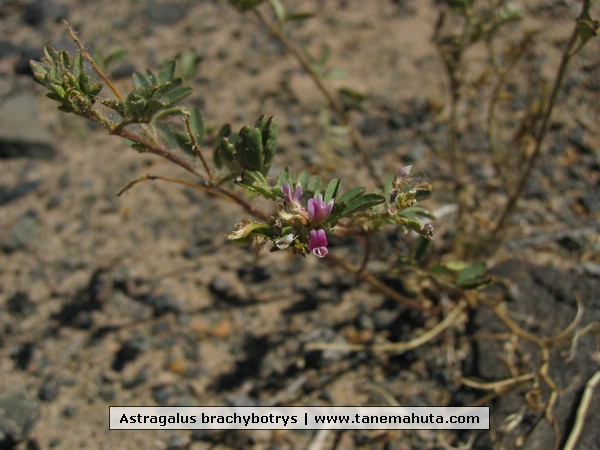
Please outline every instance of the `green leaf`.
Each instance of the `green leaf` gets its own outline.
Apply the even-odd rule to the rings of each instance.
[[[149,80],[142,74],[136,71],[133,75],[133,79],[135,88],[146,88],[151,86],[151,84]]]
[[[248,126],[243,126],[239,133],[240,140],[235,144],[237,160],[244,169],[261,171],[263,167],[264,156],[262,142],[262,137],[260,129]]]
[[[283,5],[280,1],[281,0],[269,0],[269,2],[271,6],[276,17],[277,21],[282,22],[285,20],[287,14]]]
[[[290,167],[286,166],[285,167],[279,174],[277,178],[276,185],[280,186],[285,183],[292,185],[291,177],[289,168]]]
[[[312,192],[316,193],[320,191],[322,183],[320,177],[317,175],[313,175],[309,180],[307,184],[306,185],[306,189],[308,192]]]
[[[230,3],[241,12],[245,12],[252,9],[256,6],[264,1],[265,0],[230,0]]]
[[[163,63],[159,69],[158,81],[161,83],[165,83],[172,80],[174,76],[175,72],[175,61],[171,60]]]
[[[445,262],[445,267],[446,267],[450,270],[457,272],[461,271],[470,266],[467,262],[459,260],[453,260],[446,263]]]
[[[217,142],[221,142],[222,138],[226,138],[230,136],[231,134],[231,125],[229,124],[224,124],[220,129],[217,135],[216,140]]]
[[[122,101],[119,100],[114,98],[105,98],[107,99],[102,99],[100,100],[101,104],[114,110],[120,115],[123,117],[125,116],[125,106]]]
[[[158,84],[158,80],[156,76],[153,72],[148,69],[145,72],[146,79],[147,79],[151,86],[154,86]]]
[[[348,216],[356,213],[370,208],[385,202],[385,197],[379,194],[365,194],[365,195],[352,199],[354,200],[349,201],[345,209],[342,214],[344,216]]]
[[[205,130],[204,123],[202,117],[198,108],[194,108],[190,115],[190,128],[194,136],[197,143],[200,144],[203,142]]]
[[[298,183],[305,188],[308,183],[309,177],[310,176],[308,172],[304,171],[302,171],[298,176],[296,183]]]
[[[294,13],[286,15],[285,20],[288,21],[302,21],[316,16],[316,13],[312,12],[301,12],[299,13]]]
[[[340,203],[346,203],[362,195],[366,192],[366,188],[362,187],[355,187],[341,196],[337,201]]]
[[[483,262],[477,262],[468,266],[460,271],[456,279],[456,286],[463,288],[472,288],[480,286],[488,282],[487,273],[487,265]]]
[[[45,78],[47,73],[47,71],[45,67],[42,63],[35,61],[31,60],[33,61],[30,61],[30,66],[34,75],[34,77],[35,81],[43,85],[44,85]]]
[[[109,53],[104,60],[104,67],[108,66],[112,63],[127,56],[128,52],[128,51],[122,48],[116,48]]]
[[[189,49],[185,51],[178,57],[176,67],[177,65],[178,72],[183,79],[188,79],[195,75],[198,70],[198,65],[201,59],[194,49]]]
[[[436,218],[426,209],[420,205],[413,205],[398,212],[397,215],[404,218],[411,219],[418,219],[422,217],[432,219]]]
[[[328,204],[330,200],[335,198],[337,194],[340,187],[341,183],[340,179],[336,178],[333,178],[329,183],[325,191],[324,196],[324,201],[327,205]]]
[[[241,170],[236,158],[235,146],[229,142],[229,138],[223,137],[219,142],[215,150],[213,159],[214,159],[215,164],[218,168],[227,167],[230,172],[234,174],[240,172]]]
[[[260,194],[266,198],[275,200],[277,198],[267,180],[261,172],[257,171],[246,171],[240,184],[246,188]]]
[[[431,247],[432,241],[421,236],[419,236],[416,243],[414,255],[414,260],[418,262],[422,262],[427,256]]]
[[[273,158],[276,152],[277,147],[278,129],[278,124],[273,116],[267,118],[263,115],[258,120],[255,126],[261,130],[263,150],[264,152],[263,173],[267,173]]]

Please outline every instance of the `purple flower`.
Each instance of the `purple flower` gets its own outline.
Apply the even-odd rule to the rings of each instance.
[[[287,203],[291,205],[296,209],[301,209],[300,201],[303,194],[303,189],[301,185],[297,183],[293,192],[292,193],[290,184],[286,182],[282,184],[281,188],[284,195],[284,198]]]
[[[327,246],[328,244],[326,234],[324,229],[319,229],[317,230],[310,230],[310,237],[308,246],[308,250],[312,252],[315,256],[322,258],[326,256],[328,252]]]
[[[312,219],[311,222],[314,225],[319,225],[327,219],[331,212],[334,205],[334,200],[332,198],[328,204],[325,203],[321,194],[316,197],[308,200],[308,210]]]

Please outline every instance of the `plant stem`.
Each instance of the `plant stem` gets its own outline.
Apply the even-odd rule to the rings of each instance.
[[[174,163],[201,179],[200,186],[214,195],[228,198],[239,205],[250,214],[262,220],[267,220],[269,216],[265,213],[255,207],[249,202],[241,196],[234,192],[222,187],[210,186],[204,179],[203,175],[195,165],[178,156],[165,146],[159,144],[155,144],[146,140],[142,137],[125,129],[122,128],[112,132],[112,133],[132,141],[146,148],[148,152],[162,157]]]
[[[541,154],[542,144],[546,134],[550,117],[556,102],[557,95],[560,88],[569,63],[575,52],[572,51],[577,41],[578,35],[578,30],[576,25],[562,55],[561,60],[547,104],[542,119],[541,126],[535,138],[535,144],[534,149],[519,180],[516,188],[509,197],[497,223],[490,235],[490,241],[498,240],[496,239],[505,226],[507,220],[513,213],[519,199],[522,195],[532,174],[533,169]]]
[[[401,294],[397,291],[387,286],[368,272],[357,270],[343,259],[329,253],[327,257],[328,260],[341,267],[345,270],[355,275],[359,279],[366,282],[380,292],[389,297],[410,308],[423,312],[428,309],[420,303]]]
[[[192,148],[201,161],[203,165],[208,177],[211,182],[213,178],[210,169],[202,153],[201,149],[196,140],[195,134],[192,132],[190,124],[190,117],[189,113],[184,115],[184,120]]]
[[[348,126],[348,135],[352,145],[361,158],[371,177],[378,185],[382,185],[381,178],[377,173],[369,154],[366,149],[359,132],[351,125],[351,121],[342,104],[336,96],[324,83],[320,75],[314,69],[306,57],[290,39],[286,36],[281,27],[271,22],[258,8],[254,8],[253,11],[258,20],[267,28],[271,35],[281,43],[294,57],[310,77],[327,101],[329,108],[339,116],[344,125]]]
[[[70,24],[67,20],[63,20],[63,22],[67,27],[69,33],[80,50],[82,54],[91,65],[96,72],[108,86],[115,95],[119,100],[123,100],[124,98],[120,92],[104,72],[97,64],[87,50],[86,50],[77,37],[75,31],[71,28]]]

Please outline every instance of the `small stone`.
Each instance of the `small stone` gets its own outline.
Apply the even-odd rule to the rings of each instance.
[[[1,40],[0,43],[0,60],[17,52],[18,51],[18,47],[16,46],[11,42],[7,40]]]
[[[36,191],[39,187],[41,182],[37,180],[35,181],[26,181],[21,183],[14,187],[8,188],[0,185],[0,205],[4,205],[19,199],[31,193]]]
[[[40,414],[40,403],[24,391],[16,389],[0,393],[0,436],[4,435],[10,441],[17,443],[23,440],[27,437],[35,423],[38,421]]]
[[[160,386],[153,389],[153,397],[156,403],[162,406],[166,406],[168,401],[172,396],[173,394],[171,390],[168,386]]]
[[[28,245],[38,234],[39,218],[35,212],[27,212],[19,218],[13,227],[9,230],[0,235],[0,248],[7,252],[13,252],[25,249]]]
[[[190,444],[190,437],[182,435],[174,435],[169,438],[166,450],[187,450]]]
[[[28,24],[32,26],[38,26],[48,19],[57,21],[60,19],[66,19],[69,14],[69,9],[66,5],[58,4],[52,0],[35,0],[28,4],[23,13],[23,20]]]
[[[0,107],[0,158],[9,158],[22,157],[47,159],[56,156],[57,150],[49,131],[39,120],[37,100],[32,94],[19,94],[6,99]]]
[[[31,300],[27,292],[19,291],[9,298],[7,302],[8,308],[8,312],[18,317],[26,317],[30,316],[34,311],[35,313],[36,305]]]
[[[154,316],[159,317],[169,313],[179,314],[182,311],[174,298],[167,294],[161,294],[156,296],[150,296],[146,299],[146,303],[152,308]]]
[[[126,364],[133,361],[143,352],[148,348],[149,344],[147,338],[142,335],[137,335],[124,342],[116,354],[111,368],[116,371],[122,371]]]
[[[133,64],[129,63],[122,63],[114,68],[110,73],[112,79],[119,79],[126,78],[132,76],[136,72],[136,68]]]
[[[147,19],[151,22],[158,25],[174,25],[187,15],[186,9],[181,5],[174,2],[159,2],[151,1],[144,9],[144,13]]]
[[[21,345],[11,352],[11,359],[15,362],[15,367],[21,370],[26,370],[28,367],[33,357],[35,348],[33,343],[29,342],[26,342]]]
[[[69,419],[69,418],[73,418],[77,413],[78,412],[78,408],[75,406],[66,406],[63,411],[62,414],[63,417]]]
[[[143,384],[148,381],[148,373],[146,369],[142,368],[133,378],[128,380],[124,380],[122,384],[124,389],[132,389]]]
[[[39,391],[38,394],[39,399],[45,401],[50,402],[54,400],[58,397],[60,390],[60,386],[58,382],[53,378],[49,378],[44,382]]]
[[[98,392],[98,396],[103,400],[106,402],[110,402],[114,400],[116,397],[115,391],[111,388],[106,387],[108,388],[103,388]]]

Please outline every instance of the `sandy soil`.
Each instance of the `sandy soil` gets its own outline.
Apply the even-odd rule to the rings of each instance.
[[[0,203],[0,404],[17,404],[32,422],[20,440],[4,439],[2,449],[307,449],[315,437],[314,432],[230,432],[108,431],[108,405],[301,405],[388,404],[391,398],[403,405],[442,405],[474,401],[485,393],[458,387],[460,375],[496,380],[511,376],[499,362],[511,349],[474,342],[474,334],[506,331],[483,313],[471,312],[436,342],[401,355],[365,351],[306,352],[309,342],[368,343],[408,340],[439,320],[411,312],[324,261],[266,252],[258,255],[223,238],[245,214],[235,207],[174,184],[143,182],[118,199],[115,194],[130,181],[146,173],[181,177],[181,170],[151,156],[141,155],[77,117],[61,114],[29,76],[14,74],[21,55],[17,52],[0,59],[0,97],[34,93],[39,117],[24,125],[47,128],[58,151],[54,159],[18,158],[1,159],[3,192],[32,182],[36,186],[20,198]],[[235,130],[264,113],[276,115],[281,124],[281,151],[274,170],[285,165],[343,178],[346,185],[374,185],[348,145],[325,120],[326,103],[299,67],[250,15],[241,15],[224,1],[174,1],[163,11],[160,2],[82,1],[61,0],[70,22],[87,45],[109,51],[122,46],[130,54],[111,68],[127,72],[124,60],[140,71],[191,48],[202,58],[197,73],[190,82],[195,90],[186,103],[200,106],[210,128],[229,122]],[[489,294],[511,299],[511,306],[535,332],[554,334],[574,318],[579,300],[587,310],[581,326],[600,320],[598,277],[590,272],[598,263],[599,102],[599,44],[594,42],[574,61],[552,123],[546,156],[511,226],[509,240],[488,263],[505,284]],[[454,201],[447,187],[452,176],[441,153],[447,89],[442,66],[431,39],[437,15],[432,1],[311,1],[301,2],[301,11],[317,11],[317,17],[289,27],[292,38],[316,56],[325,44],[332,50],[327,68],[344,70],[346,75],[326,80],[332,86],[350,88],[366,95],[362,110],[352,114],[381,173],[411,162],[433,184],[435,194],[425,205],[433,211]],[[505,31],[499,43],[519,38],[527,29],[539,31],[526,68],[516,72],[516,92],[532,78],[549,81],[554,73],[574,15],[563,2],[526,2],[527,19]],[[321,449],[432,449],[471,442],[473,448],[489,448],[489,434],[462,432],[329,432]],[[48,9],[41,23],[25,24],[26,1],[0,2],[0,37],[24,48],[74,48],[63,26]],[[552,370],[564,390],[556,415],[563,435],[569,431],[584,384],[598,366],[595,338],[586,336],[577,360],[565,363],[565,353],[557,353]],[[513,412],[527,417],[515,433],[541,414],[527,410],[523,391],[492,402],[495,430]],[[469,181],[486,179],[490,169],[474,140],[469,145]],[[579,449],[600,447],[598,411],[589,417]],[[502,196],[491,186],[489,195],[475,204],[483,222],[499,207]],[[454,220],[451,214],[438,220],[437,255],[446,249]],[[470,82],[483,75],[484,50],[478,47],[468,54]],[[535,430],[526,448],[550,448],[552,431],[542,425]],[[355,262],[354,243],[339,241],[330,250]],[[409,295],[425,291],[411,287],[412,278],[387,277]],[[401,247],[399,234],[390,232],[379,245]],[[463,111],[465,121],[482,109],[476,94],[472,109]],[[129,76],[115,79],[124,91],[130,84]],[[430,301],[442,301],[444,294],[432,291]],[[16,247],[11,246],[16,234],[25,231]]]

